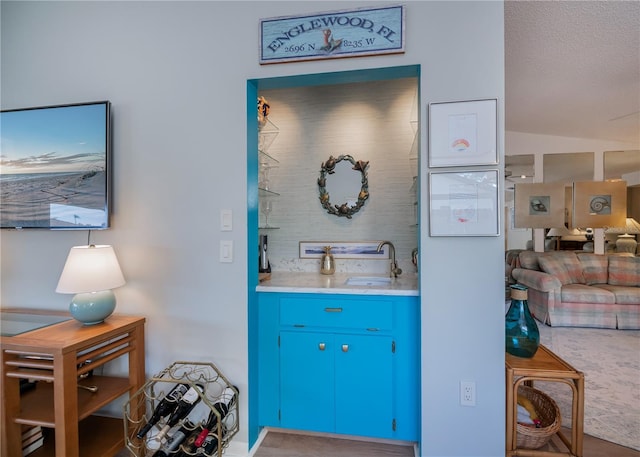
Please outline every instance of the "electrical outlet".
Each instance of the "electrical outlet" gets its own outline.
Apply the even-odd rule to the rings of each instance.
[[[460,381],[460,404],[463,406],[476,406],[476,387],[475,382],[471,381]]]

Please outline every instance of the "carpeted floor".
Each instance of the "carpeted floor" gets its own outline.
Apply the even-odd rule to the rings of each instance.
[[[640,331],[579,328],[551,327],[538,323],[541,335],[541,342],[571,365],[585,374],[585,404],[584,433],[640,451]],[[537,382],[536,387],[550,395],[557,403],[561,411],[563,425],[571,425],[571,389],[562,383],[554,382]]]

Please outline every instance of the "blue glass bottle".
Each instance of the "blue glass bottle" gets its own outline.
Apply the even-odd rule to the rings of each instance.
[[[517,284],[511,286],[511,303],[506,315],[506,351],[515,356],[526,358],[531,358],[535,355],[540,343],[540,335],[538,327],[534,319],[529,310],[527,301],[528,297],[528,289],[524,286]]]

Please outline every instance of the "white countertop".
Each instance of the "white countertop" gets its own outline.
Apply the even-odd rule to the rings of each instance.
[[[418,296],[418,283],[416,274],[401,275],[397,278],[392,279],[390,284],[373,286],[351,285],[346,284],[347,279],[351,277],[371,277],[380,275],[362,274],[336,273],[332,275],[323,275],[319,273],[284,272],[273,272],[270,279],[262,282],[256,287],[256,291],[261,292],[315,293],[328,294],[381,295],[387,295]]]

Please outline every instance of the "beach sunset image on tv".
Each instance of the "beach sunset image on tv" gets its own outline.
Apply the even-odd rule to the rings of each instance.
[[[89,103],[2,111],[0,122],[0,219],[2,228],[96,229],[107,228],[109,223],[108,198],[108,175],[110,139],[110,102],[95,102]]]

